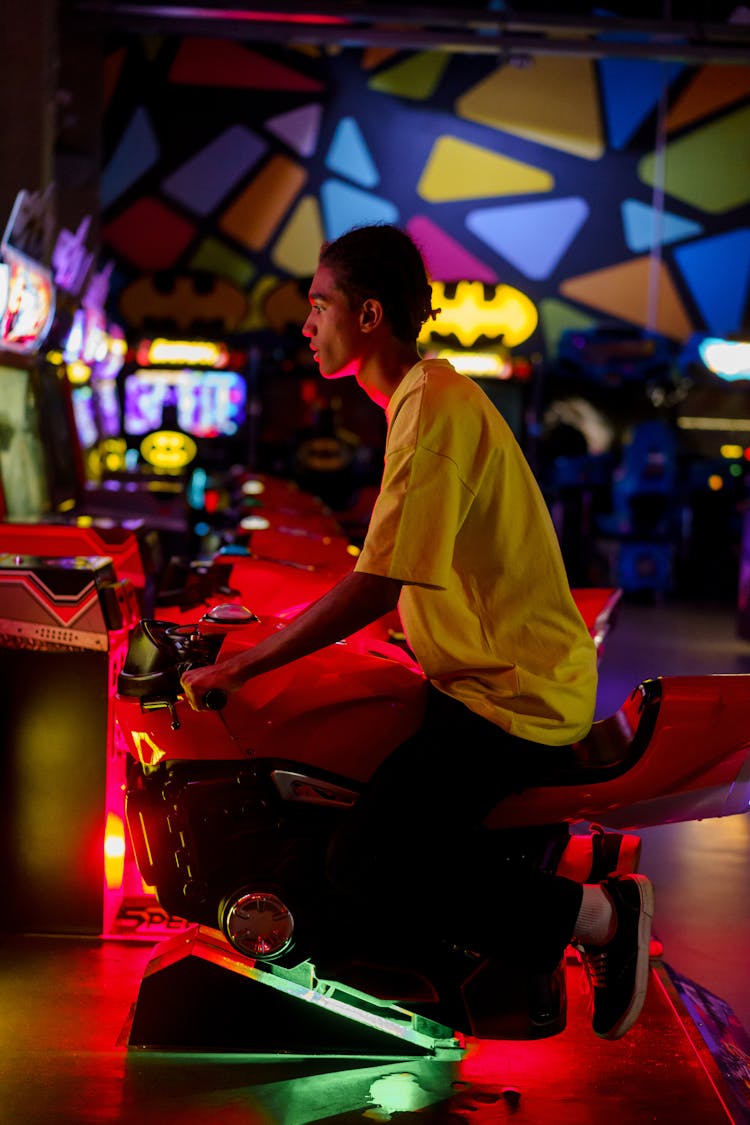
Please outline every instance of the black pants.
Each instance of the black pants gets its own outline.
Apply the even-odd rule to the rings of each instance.
[[[430,687],[425,722],[420,731],[383,761],[333,839],[328,854],[328,876],[335,887],[377,917],[392,917],[396,926],[431,927],[435,932],[457,937],[486,952],[513,953],[541,972],[555,968],[572,936],[582,897],[582,886],[567,879],[531,870],[515,864],[493,865],[483,853],[481,824],[500,798],[525,787],[534,777],[547,755],[561,752],[508,734],[457,701]]]

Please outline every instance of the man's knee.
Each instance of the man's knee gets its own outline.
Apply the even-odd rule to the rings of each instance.
[[[326,856],[326,877],[335,890],[348,896],[355,895],[365,882],[368,864],[363,851],[363,840],[356,838],[360,835],[346,826],[339,829],[331,839]]]
[[[326,856],[326,873],[329,883],[339,892],[355,898],[363,898],[379,888],[389,885],[394,880],[396,862],[391,839],[382,837],[371,825],[361,824],[352,819],[341,826],[331,839]]]

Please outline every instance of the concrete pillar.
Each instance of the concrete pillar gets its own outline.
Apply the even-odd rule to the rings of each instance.
[[[103,56],[100,34],[89,28],[85,20],[66,17],[64,6],[58,11],[58,0],[0,0],[0,228],[4,229],[17,193],[22,189],[40,193],[54,183],[56,231],[63,227],[75,231],[85,215],[92,217],[87,243],[93,249],[98,241]]]
[[[54,180],[55,104],[58,61],[57,38],[57,0],[0,0],[0,41],[2,45],[2,63],[0,67],[0,225],[4,229],[17,193],[23,188],[33,191],[43,191]]]

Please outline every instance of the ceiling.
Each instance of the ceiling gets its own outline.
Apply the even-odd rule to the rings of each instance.
[[[507,4],[499,0],[462,6],[440,0],[425,7],[372,1],[361,3],[260,2],[255,4],[206,0],[200,3],[140,0],[60,0],[61,19],[105,31],[186,35],[206,35],[265,42],[360,47],[394,47],[407,50],[440,50],[514,57],[548,54],[594,57],[648,57],[699,63],[750,64],[750,7],[722,0],[665,0],[660,5],[639,0],[616,0],[605,7],[568,1],[565,5],[548,0]]]

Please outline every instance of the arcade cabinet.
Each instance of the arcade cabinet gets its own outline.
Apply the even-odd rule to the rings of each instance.
[[[673,587],[674,558],[681,533],[681,496],[678,477],[677,440],[674,426],[659,420],[638,422],[624,447],[620,462],[612,474],[612,512],[598,516],[597,525],[603,542],[613,545],[613,569],[618,585],[630,592],[644,590],[666,593]]]
[[[117,577],[109,558],[57,558],[2,554],[0,558],[0,676],[6,693],[0,720],[0,838],[6,887],[0,903],[1,929],[53,933],[107,933],[108,892],[115,888],[112,865],[125,840],[122,814],[125,756],[117,753],[110,704],[116,678],[125,660],[129,633],[140,616],[132,585]]]
[[[0,674],[4,687],[0,740],[0,836],[4,875],[0,925],[4,930],[106,934],[123,885],[124,829],[122,802],[125,757],[117,752],[110,700],[132,628],[141,612],[131,579],[115,572],[109,546],[101,541],[53,548],[56,530],[64,538],[77,529],[63,525],[67,514],[76,508],[82,469],[65,368],[57,356],[71,321],[56,313],[57,292],[50,269],[41,264],[41,241],[31,235],[45,224],[22,192],[3,238],[0,268],[0,519],[0,639]],[[132,546],[125,533],[117,544],[125,561]],[[40,243],[37,257],[25,251]]]
[[[584,330],[567,330],[561,334],[556,357],[545,372],[540,407],[544,435],[540,444],[541,482],[556,523],[570,579],[575,583],[608,580],[627,591],[665,592],[673,586],[674,557],[681,537],[680,504],[677,469],[677,444],[674,413],[685,392],[684,381],[676,369],[677,345],[662,335],[631,327],[603,325]]]
[[[164,561],[158,521],[148,525],[141,512],[118,518],[106,507],[94,516],[84,505],[88,466],[120,426],[111,404],[107,414],[99,400],[94,413],[83,415],[79,403],[104,399],[100,389],[108,381],[99,377],[93,390],[91,369],[74,353],[66,362],[53,326],[49,339],[33,353],[0,352],[0,378],[3,389],[3,405],[0,410],[0,552],[45,556],[109,556],[114,560],[117,577],[132,581],[144,612],[150,612],[155,603],[155,590]],[[79,374],[70,375],[72,370],[84,368],[86,379]]]
[[[738,626],[741,636],[750,636],[750,623],[747,619],[748,609],[747,513],[750,462],[750,342],[696,334],[686,344],[679,359],[690,388],[681,407],[677,420],[686,462],[687,496],[691,532],[683,563],[683,581],[688,592],[719,600],[738,599]]]

